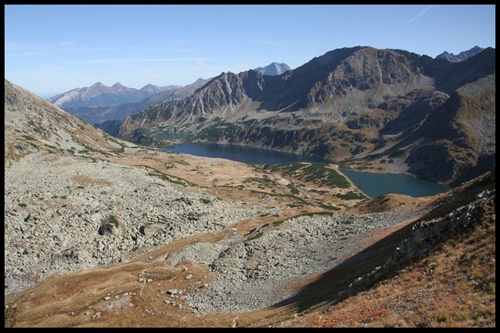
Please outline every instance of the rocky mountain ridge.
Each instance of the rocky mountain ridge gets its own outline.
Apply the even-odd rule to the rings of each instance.
[[[451,62],[458,62],[463,61],[481,52],[481,51],[485,49],[480,47],[476,46],[469,50],[460,52],[458,55],[451,54],[446,51],[445,51],[437,56],[436,55],[436,59],[443,59],[447,60]]]
[[[458,63],[422,56],[403,50],[384,50],[360,46],[330,51],[293,70],[277,76],[264,76],[261,72],[223,73],[198,89],[195,94],[182,100],[159,103],[121,121],[102,126],[119,137],[135,142],[153,144],[158,142],[156,134],[164,132],[177,132],[191,134],[193,140],[208,142],[240,144],[279,150],[339,161],[351,161],[351,167],[374,162],[385,163],[390,170],[392,163],[406,165],[406,172],[421,178],[454,186],[474,177],[491,168],[495,155],[494,121],[495,117],[495,50],[489,48],[470,58]],[[428,162],[439,161],[439,166]]]

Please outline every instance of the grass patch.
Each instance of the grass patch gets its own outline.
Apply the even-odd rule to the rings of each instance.
[[[346,200],[351,200],[364,199],[368,199],[365,195],[352,192],[353,191],[350,191],[344,194],[336,194],[336,197]]]
[[[294,162],[293,163],[275,164],[266,164],[263,169],[275,172],[279,172],[286,176],[290,176],[303,181],[313,183],[322,186],[333,188],[349,188],[350,184],[347,179],[329,166],[329,164],[323,163],[316,163]]]
[[[101,224],[98,231],[99,235],[105,235],[112,234],[114,228],[120,228],[120,224],[119,222],[114,215],[109,215]],[[125,231],[126,230],[122,230],[123,235]]]
[[[279,187],[279,183],[275,181],[268,178],[265,174],[263,178],[253,177],[246,178],[243,182],[244,183],[257,183],[257,187],[261,189],[270,188],[271,188],[271,192],[275,192],[275,188],[274,190],[273,187]]]
[[[116,219],[114,215],[110,215],[107,220],[107,223],[112,225],[117,228],[118,228],[119,224],[119,223]]]
[[[168,182],[184,186],[200,187],[198,185],[190,182],[179,177],[174,176],[163,173],[155,169],[145,165],[141,165],[147,169],[152,170],[151,172],[147,172],[149,176],[157,177]]]

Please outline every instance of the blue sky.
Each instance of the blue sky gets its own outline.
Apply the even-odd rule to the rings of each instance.
[[[381,49],[400,49],[434,57],[446,50],[456,55],[475,46],[495,48],[495,5],[211,5],[5,5],[5,79],[45,98],[76,88],[88,87],[97,82],[110,86],[118,82],[125,86],[139,89],[148,83],[160,86],[191,84],[199,78],[207,79],[225,72],[238,73],[275,62],[285,63],[294,69],[329,51],[343,47],[370,46]]]

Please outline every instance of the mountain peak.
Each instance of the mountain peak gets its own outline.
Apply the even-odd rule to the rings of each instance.
[[[96,83],[89,87],[90,88],[97,88],[106,87],[105,85],[100,82],[96,82]]]
[[[281,63],[273,62],[267,66],[253,69],[255,71],[260,72],[265,75],[280,75],[291,69],[287,64]]]
[[[455,55],[446,51],[445,51],[437,56],[436,55],[436,59],[443,59],[447,60],[451,62],[460,62],[465,60],[476,55],[485,49],[476,45],[472,48],[468,50],[460,52],[458,55]]]

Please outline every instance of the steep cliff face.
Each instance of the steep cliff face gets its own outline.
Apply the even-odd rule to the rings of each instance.
[[[190,133],[202,141],[243,144],[303,154],[340,161],[347,159],[378,159],[382,161],[392,161],[405,166],[398,171],[406,171],[423,178],[455,185],[492,167],[495,148],[494,127],[495,113],[495,50],[490,48],[460,63],[452,63],[443,59],[435,59],[401,50],[383,50],[370,47],[354,47],[334,50],[282,75],[266,76],[259,72],[223,73],[202,86],[191,96],[182,100],[156,104],[125,120],[116,132],[123,138],[132,139],[138,129]]]

